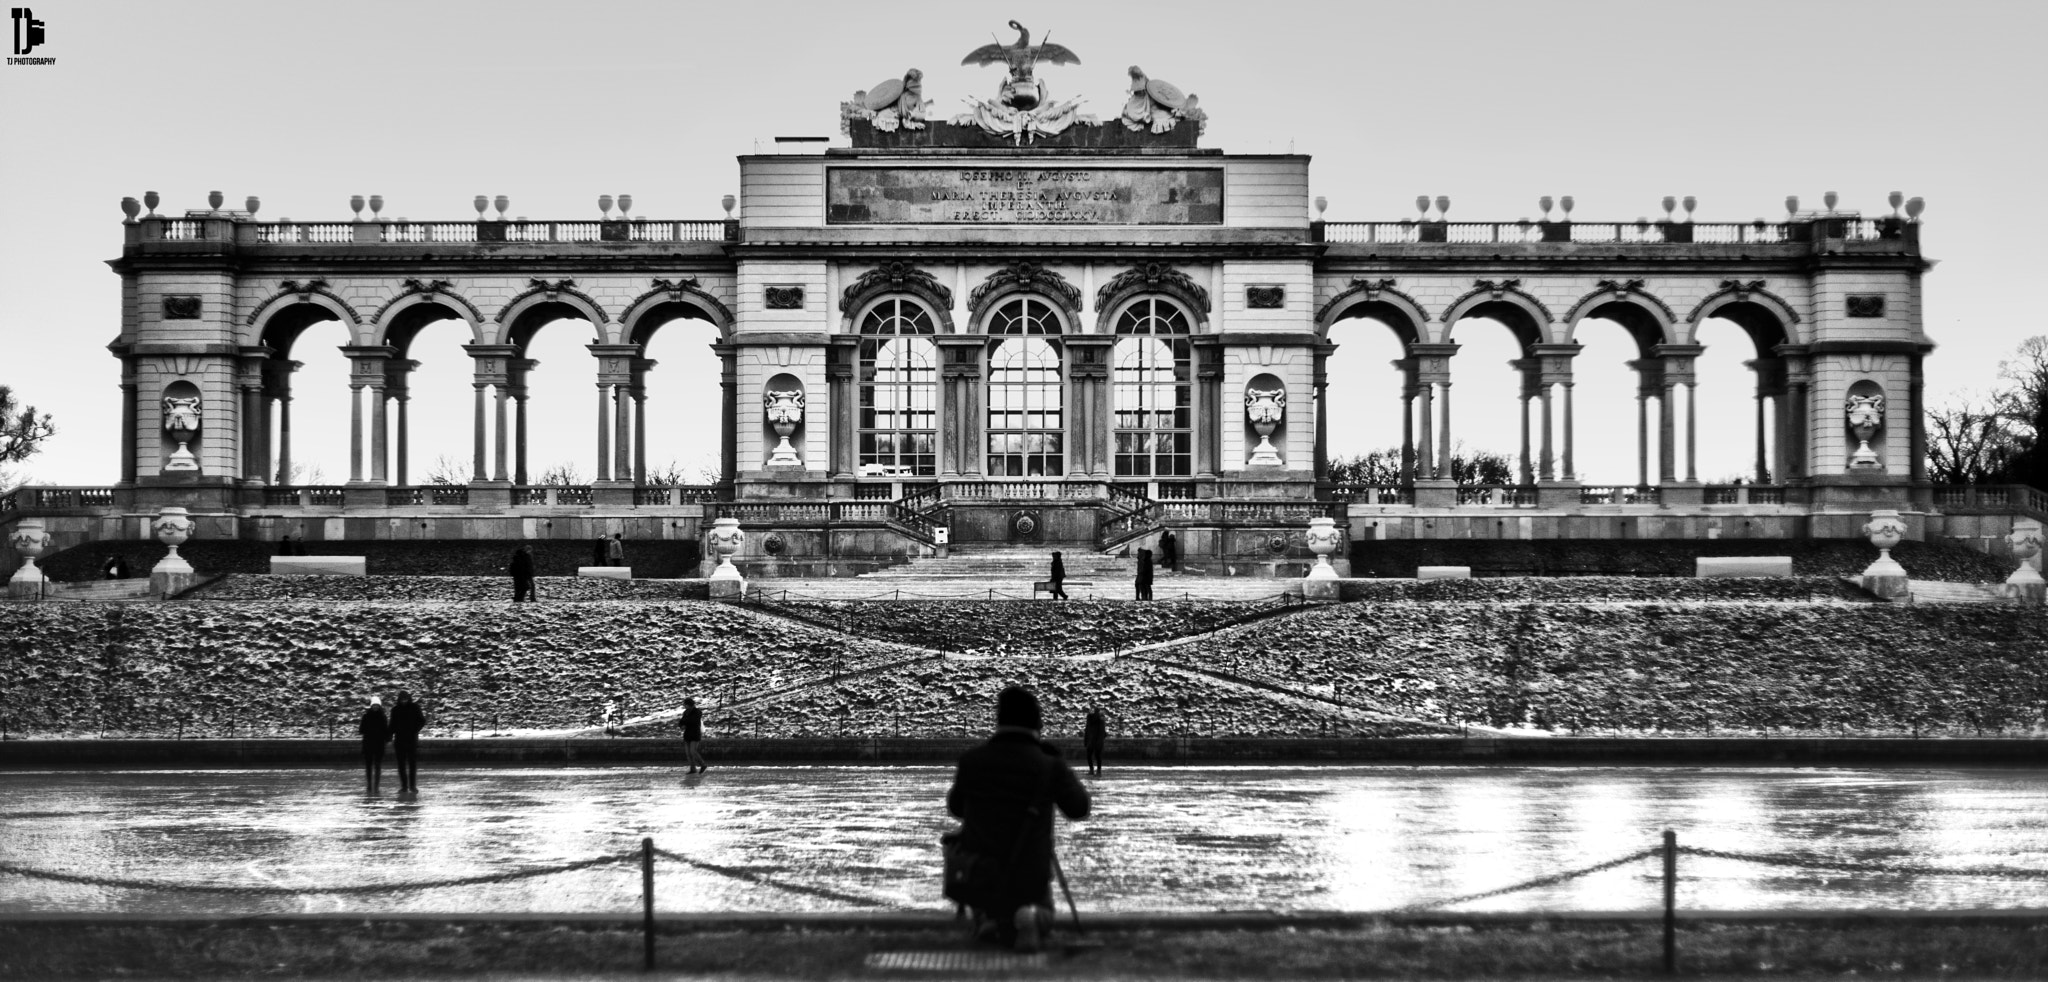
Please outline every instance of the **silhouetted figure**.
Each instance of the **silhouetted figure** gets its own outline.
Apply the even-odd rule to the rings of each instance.
[[[693,698],[685,698],[684,703],[686,708],[680,720],[686,753],[686,759],[691,766],[687,773],[698,773],[708,770],[708,766],[700,751],[700,745],[703,739],[702,721],[703,713]]]
[[[1179,561],[1179,547],[1178,540],[1170,530],[1163,530],[1159,540],[1160,562],[1161,567],[1170,570],[1177,570]]]
[[[1153,556],[1151,549],[1139,549],[1138,554],[1138,563],[1135,584],[1135,598],[1141,600],[1152,600]]]
[[[1065,578],[1065,570],[1061,552],[1055,550],[1052,554],[1049,582],[1049,593],[1055,599],[1069,599],[1062,585]]]
[[[622,567],[626,565],[622,533],[614,533],[606,547],[606,560],[608,565]]]
[[[608,736],[617,736],[620,731],[620,720],[621,712],[620,707],[616,699],[607,699],[601,710],[601,721],[603,732]]]
[[[286,534],[278,540],[276,555],[289,557],[293,555],[292,538],[291,534]]]
[[[400,691],[396,697],[396,703],[390,714],[390,723],[395,761],[401,780],[401,792],[417,792],[417,749],[419,736],[425,725],[425,717],[422,709],[412,698],[408,691]]]
[[[608,552],[608,540],[601,534],[595,541],[591,565],[600,567],[606,565]]]
[[[522,544],[515,552],[510,562],[510,572],[514,588],[514,602],[532,602],[535,598],[535,578],[534,563],[530,544]]]
[[[369,700],[359,724],[366,774],[367,792],[375,795],[379,790],[385,743],[390,739],[391,729],[380,699],[373,696]]]
[[[1056,748],[1039,740],[1042,716],[1038,700],[1029,690],[1012,685],[999,693],[994,735],[961,757],[947,799],[948,812],[962,821],[958,844],[980,859],[966,869],[975,874],[948,886],[948,896],[975,909],[978,919],[993,920],[1000,940],[1021,950],[1037,950],[1052,920],[1053,806],[1073,821],[1089,816],[1092,800]]]
[[[1091,706],[1084,727],[1084,745],[1088,770],[1091,776],[1099,776],[1102,772],[1102,763],[1107,734],[1106,717],[1099,706]]]
[[[103,566],[103,578],[110,580],[119,580],[128,578],[130,574],[130,569],[124,557],[117,554],[110,557]]]

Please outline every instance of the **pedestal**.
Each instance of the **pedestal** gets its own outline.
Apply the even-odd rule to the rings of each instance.
[[[1338,600],[1341,580],[1333,575],[1327,578],[1316,578],[1313,573],[1302,581],[1303,596],[1307,599],[1316,600]]]
[[[43,598],[46,580],[40,569],[34,566],[32,561],[17,571],[7,584],[8,599],[19,601],[37,601]]]
[[[189,563],[177,556],[170,556],[156,564],[150,575],[150,594],[160,600],[170,599],[191,588],[195,574]]]
[[[2048,582],[2030,566],[2024,564],[2000,586],[2001,596],[2026,604],[2037,606],[2048,604]]]

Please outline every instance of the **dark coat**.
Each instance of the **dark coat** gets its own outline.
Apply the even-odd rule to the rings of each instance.
[[[703,713],[700,707],[693,706],[686,709],[680,718],[680,725],[683,731],[683,737],[685,741],[699,741],[703,739],[702,724]]]
[[[379,748],[390,739],[391,728],[384,710],[380,707],[373,707],[365,710],[359,724],[359,731],[366,749]]]
[[[1084,744],[1089,747],[1100,747],[1106,743],[1106,717],[1098,710],[1090,712],[1086,718],[1084,729]]]
[[[416,743],[420,733],[425,728],[425,718],[423,710],[417,702],[403,702],[395,706],[390,712],[390,728],[394,741],[400,744]]]
[[[1138,553],[1138,561],[1136,577],[1136,581],[1140,586],[1152,584],[1154,578],[1152,550],[1148,549],[1140,549]]]
[[[1160,562],[1162,566],[1170,569],[1177,568],[1178,558],[1178,545],[1177,538],[1169,531],[1164,531],[1159,540]]]
[[[592,566],[606,566],[608,540],[602,537],[595,540]]]
[[[515,579],[532,579],[535,575],[533,558],[530,552],[523,550],[514,552],[510,565],[510,574]]]
[[[1058,583],[1063,581],[1065,577],[1065,570],[1062,558],[1058,556],[1054,556],[1051,561],[1051,567],[1049,580],[1054,583]]]
[[[999,916],[1024,904],[1050,904],[1053,846],[1052,805],[1072,820],[1087,818],[1092,807],[1089,794],[1057,749],[1026,730],[1004,728],[960,758],[947,800],[948,811],[962,821],[961,834],[967,846],[1008,866],[1011,855],[1017,856],[1002,903],[990,913]]]

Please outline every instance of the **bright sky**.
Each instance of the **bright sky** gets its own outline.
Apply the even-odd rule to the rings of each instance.
[[[2048,241],[2007,196],[2040,185],[2048,143],[2047,5],[2033,2],[1393,3],[871,3],[149,2],[36,1],[54,67],[0,66],[0,381],[55,418],[61,434],[26,469],[37,483],[106,484],[117,479],[118,362],[103,349],[119,333],[119,282],[103,262],[120,254],[120,197],[157,189],[174,215],[223,190],[232,208],[258,194],[263,219],[346,220],[350,194],[383,194],[389,218],[470,220],[474,194],[510,195],[513,214],[539,219],[595,219],[598,193],[631,193],[642,217],[719,218],[719,196],[737,190],[736,157],[783,135],[836,135],[838,101],[917,66],[941,114],[992,91],[998,70],[957,65],[1013,18],[1075,50],[1083,64],[1041,69],[1059,95],[1086,94],[1089,112],[1114,114],[1132,63],[1199,95],[1212,120],[1203,144],[1233,152],[1305,152],[1331,221],[1408,218],[1416,194],[1449,195],[1457,220],[1511,220],[1536,215],[1538,196],[1574,194],[1582,221],[1659,216],[1662,195],[1697,195],[1701,222],[1780,216],[1788,193],[1814,208],[1833,189],[1845,208],[1883,214],[1889,190],[1927,198],[1923,250],[1941,263],[1926,282],[1929,400],[1989,384],[2000,358],[2047,324],[2015,304],[2048,264]],[[594,476],[592,365],[586,329],[558,324],[536,340],[534,470],[569,461]],[[1580,472],[1594,483],[1633,480],[1633,388],[1622,331],[1586,331],[1578,372]],[[649,460],[692,463],[715,451],[715,363],[698,338],[671,329],[656,343]],[[1398,435],[1390,333],[1340,329],[1333,406],[1338,454],[1392,444]],[[1708,329],[1702,373],[1702,479],[1736,476],[1750,461],[1748,351],[1735,328]],[[416,345],[414,480],[441,454],[467,460],[469,367],[451,330]],[[1465,444],[1512,453],[1516,439],[1506,330],[1459,330],[1456,431]],[[315,329],[301,342],[295,450],[337,484],[347,473],[345,362]]]

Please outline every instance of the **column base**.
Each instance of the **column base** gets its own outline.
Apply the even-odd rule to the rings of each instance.
[[[348,510],[353,511],[380,509],[387,507],[387,498],[384,484],[371,482],[352,482],[344,487],[343,494],[344,507]]]
[[[469,483],[468,508],[477,511],[504,512],[512,508],[512,486],[509,482],[485,481]]]
[[[1550,508],[1576,508],[1581,504],[1583,484],[1575,479],[1561,480],[1539,481],[1537,485],[1537,503],[1539,507]]]
[[[1705,504],[1705,486],[1698,482],[1674,482],[1660,485],[1660,502],[1665,507],[1681,506],[1686,507],[1699,507]]]
[[[594,505],[601,507],[632,507],[635,502],[636,485],[630,482],[621,481],[597,482],[592,487],[592,500]]]
[[[1455,480],[1427,479],[1417,479],[1413,484],[1415,507],[1420,508],[1454,508],[1457,504],[1458,486]]]

